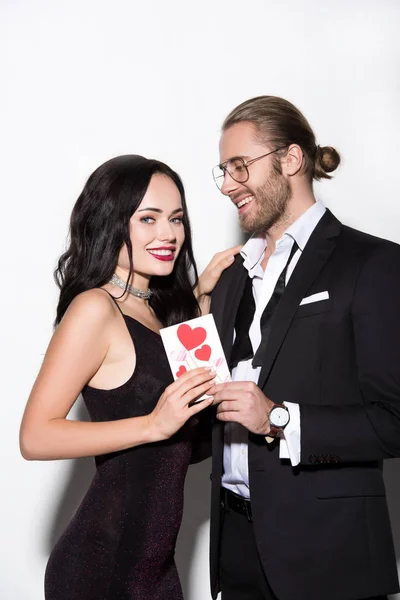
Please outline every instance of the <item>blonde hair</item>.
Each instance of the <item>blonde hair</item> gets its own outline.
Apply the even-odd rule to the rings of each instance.
[[[271,144],[275,147],[285,149],[291,144],[297,144],[301,147],[304,157],[303,171],[310,180],[331,179],[329,173],[335,170],[340,163],[340,156],[336,149],[330,146],[321,147],[316,144],[315,135],[305,117],[295,106],[285,99],[274,96],[260,96],[245,101],[232,110],[223,123],[222,127],[223,131],[240,122],[248,122],[254,124],[256,131],[256,137],[259,142]],[[281,173],[279,156],[283,152],[279,152],[272,157],[274,168]]]

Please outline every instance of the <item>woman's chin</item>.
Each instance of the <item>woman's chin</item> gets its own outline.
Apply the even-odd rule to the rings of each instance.
[[[153,276],[167,276],[171,274],[174,268],[175,262],[176,261],[171,261],[169,262],[165,262],[158,265],[153,265],[151,271],[150,275]]]

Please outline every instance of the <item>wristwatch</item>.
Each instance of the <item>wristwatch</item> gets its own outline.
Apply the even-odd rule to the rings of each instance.
[[[268,415],[271,429],[268,435],[273,438],[281,436],[285,427],[286,427],[290,420],[290,414],[288,409],[285,405],[281,404],[275,404],[272,408]]]

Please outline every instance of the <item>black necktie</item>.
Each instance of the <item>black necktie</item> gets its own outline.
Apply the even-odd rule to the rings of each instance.
[[[297,244],[294,240],[288,260],[278,279],[271,297],[264,310],[260,320],[261,334],[261,342],[253,358],[253,350],[249,335],[249,330],[254,318],[255,310],[255,304],[252,287],[252,280],[249,276],[247,278],[243,294],[239,306],[235,323],[235,331],[236,335],[231,354],[230,365],[231,370],[237,366],[238,362],[253,359],[252,367],[262,366],[262,360],[268,341],[272,319],[285,288],[286,273],[289,265],[295,253],[299,249]]]

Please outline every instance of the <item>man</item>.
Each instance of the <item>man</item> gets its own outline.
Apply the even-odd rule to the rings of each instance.
[[[218,408],[213,431],[212,517],[211,521],[211,582],[213,598],[222,590],[222,600],[332,600],[382,598],[399,590],[395,557],[382,476],[382,459],[400,456],[400,246],[343,226],[313,195],[313,179],[327,178],[341,160],[333,147],[320,148],[306,119],[292,104],[278,97],[265,96],[248,100],[233,110],[223,124],[220,145],[220,163],[213,171],[218,188],[236,205],[242,230],[253,234],[233,263],[222,275],[212,295],[211,307],[232,372],[232,382],[215,386],[211,390]]]

